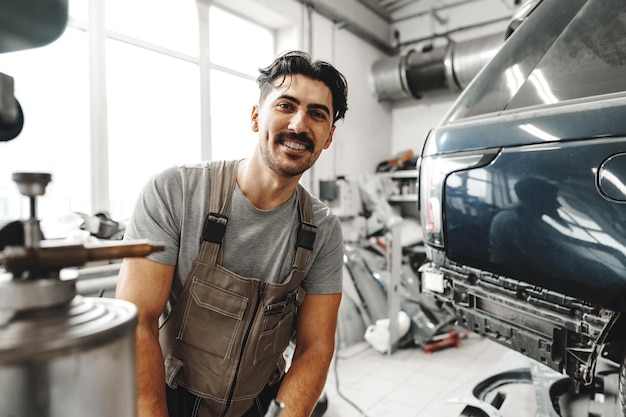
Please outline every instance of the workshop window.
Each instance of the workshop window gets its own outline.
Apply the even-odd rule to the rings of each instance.
[[[89,122],[88,41],[84,32],[69,27],[60,39],[44,47],[0,54],[0,71],[14,78],[15,96],[22,108],[24,115],[24,125],[20,134],[9,142],[0,142],[0,226],[6,222],[29,217],[29,200],[18,192],[17,185],[11,180],[14,172],[43,172],[52,174],[52,182],[46,187],[46,195],[37,199],[37,213],[46,217],[58,217],[74,211],[89,210]]]
[[[73,212],[89,214],[107,210],[114,220],[124,221],[129,217],[141,188],[153,174],[172,165],[208,159],[234,159],[249,156],[256,143],[256,137],[250,129],[249,117],[252,107],[259,99],[255,81],[259,67],[270,63],[274,56],[273,31],[221,9],[191,0],[114,0],[100,1],[70,0],[68,27],[59,39],[44,47],[0,55],[0,71],[15,78],[15,94],[23,108],[25,117],[24,129],[16,139],[0,145],[0,223],[29,216],[28,198],[21,197],[10,177],[14,171],[50,172],[52,180],[38,206],[39,217],[56,219]],[[199,10],[210,12],[199,18]],[[199,51],[207,51],[207,56],[201,56]]]
[[[252,106],[258,102],[259,92],[255,82],[259,67],[268,65],[274,58],[274,43],[272,31],[252,23],[216,7],[209,7],[209,57],[211,65],[210,83],[211,101],[211,115],[212,159],[236,159],[250,156],[257,143],[257,137],[250,127],[250,118]]]
[[[200,160],[200,82],[198,65],[184,60],[175,59],[151,50],[137,47],[111,39],[106,42],[109,176],[110,214],[120,219],[129,216],[139,192],[147,180],[158,171],[173,165]]]
[[[209,7],[208,28],[208,55],[209,68],[200,68],[198,25],[198,14],[193,2],[133,0],[134,8],[128,9],[126,0],[110,0],[105,3],[107,8],[106,30],[111,31],[106,46],[109,155],[109,204],[112,217],[127,218],[145,181],[158,171],[175,164],[195,162],[204,159],[235,159],[250,156],[257,139],[251,130],[249,120],[252,105],[258,101],[258,89],[255,83],[259,65],[271,62],[273,58],[273,39],[271,31],[213,6]],[[210,71],[209,86],[210,111],[201,109],[201,71]],[[149,19],[141,18],[148,7],[159,10]],[[203,121],[211,134],[203,139],[201,132]],[[205,149],[204,153],[202,140],[206,140]],[[210,119],[202,121],[203,114]],[[145,2],[144,8],[138,5]]]
[[[107,30],[127,36],[135,40],[151,45],[157,46],[166,50],[194,57],[198,57],[199,51],[198,20],[196,2],[192,0],[107,0],[105,4],[105,24]]]
[[[109,213],[115,220],[128,218],[143,184],[155,173],[172,165],[201,160],[201,143],[199,45],[197,9],[194,1],[152,0],[108,0],[104,4],[106,35],[103,54],[105,59],[108,154],[108,185]]]

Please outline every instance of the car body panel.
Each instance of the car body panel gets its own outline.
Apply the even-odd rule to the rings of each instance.
[[[474,150],[569,141],[626,136],[626,93],[584,101],[564,104],[558,106],[533,108],[503,113],[496,117],[464,121],[438,127],[431,132],[423,150],[423,156],[427,156]]]
[[[597,175],[602,165],[613,156],[623,153],[626,148],[626,137],[597,140],[510,147],[504,149],[492,163],[485,167],[452,173],[446,181],[444,214],[447,256],[453,261],[521,280],[616,310],[624,310],[626,300],[626,205],[609,200],[599,192]],[[626,177],[621,177],[621,182],[626,185]]]
[[[621,361],[626,343],[626,295],[626,3],[622,0],[542,0],[514,31],[494,58],[484,67],[454,103],[440,124],[428,134],[419,161],[419,204],[428,264],[421,268],[423,280],[444,304],[455,312],[460,324],[588,384],[593,380],[595,364],[601,350],[609,359]]]

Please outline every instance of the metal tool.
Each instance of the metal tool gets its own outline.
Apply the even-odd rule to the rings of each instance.
[[[45,173],[14,173],[13,180],[17,183],[20,193],[28,197],[30,202],[30,217],[22,222],[24,227],[24,246],[7,246],[0,254],[0,265],[15,278],[29,279],[48,278],[58,277],[59,271],[64,268],[79,266],[91,261],[146,256],[151,253],[164,250],[163,245],[146,241],[139,241],[115,243],[99,243],[95,245],[71,244],[60,242],[42,240],[42,235],[37,214],[37,197],[44,195],[46,187],[51,180],[51,174]]]
[[[270,404],[268,409],[264,417],[279,417],[280,413],[281,413],[285,406],[285,404],[279,400],[273,399]]]

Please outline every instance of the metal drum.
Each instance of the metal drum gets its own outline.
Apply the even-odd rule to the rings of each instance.
[[[0,417],[136,417],[135,330],[137,319],[137,309],[132,303],[116,299],[83,297],[75,294],[74,280],[41,279],[33,281],[11,280],[0,283],[0,375]]]

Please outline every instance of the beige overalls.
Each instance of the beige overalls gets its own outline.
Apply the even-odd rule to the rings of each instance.
[[[240,276],[224,268],[221,245],[227,222],[226,213],[235,185],[238,162],[212,162],[210,212],[205,223],[199,254],[193,265],[178,301],[160,329],[159,337],[165,363],[166,382],[171,389],[183,387],[195,397],[192,414],[184,417],[233,417],[242,415],[253,405],[254,400],[268,383],[281,377],[284,370],[283,354],[293,334],[297,309],[306,294],[300,285],[304,277],[304,270],[312,249],[316,231],[313,221],[312,204],[308,192],[299,185],[297,190],[300,219],[298,241],[291,272],[280,284],[265,282],[259,279]]]

